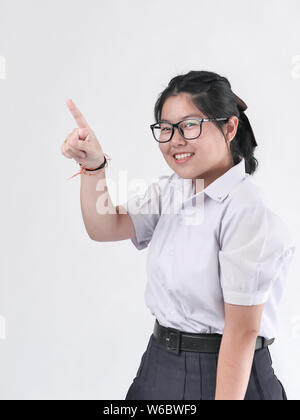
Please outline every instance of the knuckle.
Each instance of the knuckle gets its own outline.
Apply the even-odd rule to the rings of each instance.
[[[78,149],[79,145],[78,146],[78,141],[75,139],[71,139],[70,142],[70,146],[74,151]]]
[[[70,155],[65,152],[61,153],[66,157],[70,159],[73,157],[70,156],[68,156]]]
[[[81,153],[75,146],[75,148],[71,146],[69,146],[69,148],[68,152],[71,154],[72,154],[73,157],[81,158],[82,156],[81,157]]]
[[[67,156],[71,156],[72,158],[72,152],[68,150],[66,150],[65,153]]]
[[[67,137],[68,142],[74,138],[76,138],[76,130],[74,130],[68,137],[68,139]]]
[[[73,155],[74,152],[71,146],[69,144],[66,148],[66,152],[71,155]]]
[[[76,127],[74,130],[73,128],[73,131],[67,136],[66,140],[68,141],[74,137],[76,137],[77,131]]]

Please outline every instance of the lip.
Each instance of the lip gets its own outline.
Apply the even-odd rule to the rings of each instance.
[[[194,157],[195,154],[184,159],[178,160],[176,160],[175,155],[176,154],[177,154],[176,152],[173,156],[174,161],[178,164],[182,164],[190,160]],[[194,153],[192,152],[185,152],[188,153]]]

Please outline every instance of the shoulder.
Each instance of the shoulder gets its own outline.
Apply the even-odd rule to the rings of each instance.
[[[253,208],[254,207],[267,208],[264,200],[262,191],[258,185],[252,180],[250,175],[246,173],[246,177],[233,188],[228,195],[227,200],[226,206],[226,210],[230,213],[237,213],[245,211]]]
[[[229,228],[231,224],[243,235],[249,239],[257,235],[265,235],[270,245],[276,245],[281,252],[295,246],[295,241],[285,221],[268,206],[264,198],[262,189],[252,180],[250,175],[248,174],[230,193],[227,198],[227,201],[222,218],[221,230]]]
[[[267,208],[260,189],[257,185],[250,180],[250,176],[246,176],[243,180],[236,185],[229,193],[225,200],[220,220],[220,225],[221,231],[225,229],[235,229],[242,225],[246,227],[248,223],[252,222],[252,228],[261,227],[266,224],[267,212]]]

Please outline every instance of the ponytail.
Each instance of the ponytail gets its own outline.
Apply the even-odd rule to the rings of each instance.
[[[258,164],[257,160],[254,156],[254,150],[257,144],[251,125],[247,116],[244,111],[240,110],[239,123],[237,132],[235,137],[230,143],[230,147],[232,155],[234,162],[238,163],[242,156],[245,160],[245,169],[247,173],[251,174],[255,172],[257,168]]]

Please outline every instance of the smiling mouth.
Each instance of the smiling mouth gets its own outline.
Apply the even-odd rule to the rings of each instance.
[[[195,154],[196,153],[192,153],[191,155],[183,157],[184,158],[176,158],[175,156],[176,154],[174,154],[173,153],[173,157],[177,164],[178,163],[184,163],[190,160]],[[177,154],[178,155],[179,155],[181,154]]]

